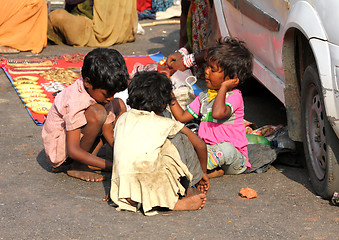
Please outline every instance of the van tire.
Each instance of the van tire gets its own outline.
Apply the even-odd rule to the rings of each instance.
[[[339,190],[339,174],[338,155],[339,141],[330,124],[327,118],[322,89],[316,65],[313,63],[307,67],[303,75],[301,97],[301,106],[303,133],[303,141],[306,164],[312,185],[316,193],[326,199],[331,198],[334,192]]]

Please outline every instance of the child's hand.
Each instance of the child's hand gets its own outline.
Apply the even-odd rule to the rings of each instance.
[[[197,184],[197,189],[201,192],[205,194],[206,194],[208,189],[209,189],[210,185],[209,178],[208,178],[206,173],[205,172],[202,178]]]
[[[225,87],[223,88],[227,88],[227,92],[228,91],[232,90],[237,87],[239,83],[239,79],[237,78],[231,79],[227,78],[223,83],[222,81],[221,88]]]
[[[175,70],[185,71],[187,69],[183,63],[182,59],[182,55],[180,53],[176,52],[177,53],[174,53],[169,56],[168,55],[167,64],[170,69],[177,71]]]
[[[168,56],[167,60],[167,64],[170,68],[172,64],[172,63],[176,61],[181,59],[182,58],[182,54],[178,52],[176,52]]]

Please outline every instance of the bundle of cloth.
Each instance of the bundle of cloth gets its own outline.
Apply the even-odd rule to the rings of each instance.
[[[160,11],[165,11],[170,7],[173,5],[173,0],[137,0],[137,6],[138,16],[139,20],[146,19],[156,19],[156,13]]]
[[[137,33],[138,18],[135,0],[117,0],[113,1],[109,0],[65,0],[65,9],[57,9],[51,12],[48,16],[48,39],[57,44],[65,44],[82,47],[86,46],[93,47],[107,47],[116,44],[134,41]]]

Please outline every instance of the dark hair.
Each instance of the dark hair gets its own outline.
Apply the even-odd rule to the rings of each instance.
[[[93,87],[93,89],[105,89],[110,96],[116,93],[124,90],[127,88],[129,76],[125,62],[122,55],[117,51],[113,49],[103,48],[96,48],[90,52],[85,56],[83,66],[81,71],[83,79],[87,78],[89,82]]]
[[[222,39],[221,37],[218,41],[216,46],[210,47],[207,51],[206,55],[206,59],[207,63],[211,62],[215,62],[222,70],[227,77],[231,78],[238,77],[240,83],[242,83],[251,76],[252,72],[253,62],[253,56],[251,52],[247,48],[244,42],[239,40],[228,37]]]
[[[168,77],[163,74],[159,73],[155,71],[145,71],[143,72],[137,72],[135,76],[132,79],[128,87],[128,95],[127,104],[132,108],[140,110],[152,111],[158,114],[159,113],[163,112],[167,105],[170,104],[173,99],[171,95],[172,87],[172,82]]]

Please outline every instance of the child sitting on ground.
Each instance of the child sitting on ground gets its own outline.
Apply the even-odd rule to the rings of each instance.
[[[208,157],[208,178],[220,176],[224,174],[238,174],[242,173],[251,166],[248,160],[248,153],[247,148],[248,142],[246,136],[244,122],[244,104],[240,90],[236,89],[237,85],[251,76],[252,68],[252,55],[243,42],[229,38],[220,39],[217,45],[208,49],[206,59],[208,66],[205,70],[205,80],[208,91],[200,93],[198,97],[189,105],[186,111],[181,108],[175,99],[170,106],[171,112],[178,121],[183,122],[187,122],[201,116],[201,121],[198,132],[199,137],[204,140],[207,145]]]
[[[204,206],[206,199],[206,193],[209,187],[209,181],[206,173],[207,159],[206,145],[200,138],[179,122],[173,119],[160,116],[172,99],[171,94],[172,85],[170,80],[163,74],[154,71],[137,73],[128,86],[128,96],[127,103],[132,109],[121,115],[116,124],[114,131],[114,143],[113,166],[110,196],[114,203],[118,205],[117,210],[142,211],[146,215],[151,215],[156,213],[155,209],[162,208],[173,210],[195,210],[200,209]],[[191,186],[195,184],[200,191]]]
[[[126,111],[126,107],[121,99],[114,99],[114,94],[127,88],[127,81],[129,77],[124,59],[118,51],[112,49],[98,48],[88,53],[85,58],[81,72],[83,78],[77,80],[70,86],[65,89],[57,95],[51,108],[48,114],[42,130],[42,136],[45,149],[46,155],[52,166],[55,168],[62,166],[68,166],[67,175],[87,181],[100,181],[105,180],[103,176],[92,171],[92,169],[112,171],[112,162],[95,156],[106,141],[112,148],[113,144],[113,126],[119,115]]]

